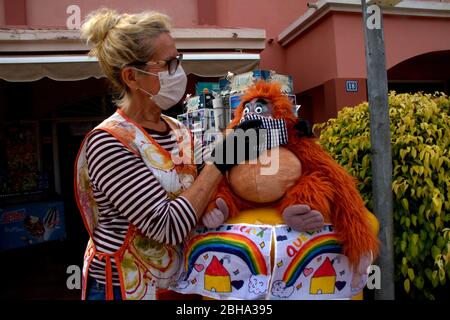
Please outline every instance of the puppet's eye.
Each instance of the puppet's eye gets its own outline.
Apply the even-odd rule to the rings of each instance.
[[[255,113],[259,114],[263,112],[263,105],[259,103],[258,102],[255,106]]]
[[[245,107],[244,112],[244,114],[246,114],[250,112],[250,111],[249,107]]]

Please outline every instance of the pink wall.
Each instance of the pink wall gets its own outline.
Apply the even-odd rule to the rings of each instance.
[[[412,57],[425,53],[450,49],[450,20],[446,19],[411,17],[401,17],[387,16],[385,19],[385,34],[387,66],[388,69],[401,62]]]
[[[337,77],[337,72],[334,24],[332,16],[328,15],[318,24],[302,35],[301,40],[297,39],[290,43],[286,48],[286,63],[288,67],[287,72],[293,76],[294,86],[294,90],[296,93],[304,91],[322,84],[326,81]]]
[[[0,26],[5,25],[5,21],[4,6],[4,0],[0,0]]]
[[[346,78],[357,77],[366,78],[365,52],[364,43],[363,24],[361,14],[351,13],[341,13],[339,14],[333,14],[332,20],[333,18],[334,33],[336,44],[337,70],[337,77]]]
[[[280,32],[307,10],[307,0],[285,0],[281,1],[267,0],[150,0],[143,1],[139,0],[57,0],[27,0],[27,21],[30,27],[65,28],[67,15],[66,10],[69,5],[76,5],[80,7],[82,20],[90,11],[103,6],[116,9],[121,12],[135,12],[143,10],[155,10],[163,12],[171,16],[175,27],[191,27],[206,26],[227,28],[257,28],[266,30],[267,40],[266,47],[261,56],[261,68],[268,69],[273,69],[283,73],[289,72],[286,67],[284,49],[277,43],[276,38]],[[4,25],[4,22],[0,21],[0,25]]]
[[[344,78],[333,79],[334,83],[335,89],[334,93],[336,97],[335,105],[336,107],[336,111],[338,111],[345,107],[350,106],[356,106],[362,102],[367,101],[367,83],[365,78],[350,78],[352,79]],[[358,92],[346,92],[346,80],[352,80],[357,81],[358,85]]]
[[[400,63],[388,70],[388,76],[389,80],[412,80],[421,81],[426,80],[445,81],[450,79],[450,50],[424,54],[407,60]]]
[[[285,51],[276,41],[278,34],[280,33],[307,10],[307,5],[308,0],[284,0],[280,1],[270,0],[217,0],[217,25],[223,27],[240,27],[265,29],[267,40],[274,39],[272,43],[266,42],[266,47],[261,56],[261,68],[266,69],[272,69],[282,73],[290,73],[286,66],[286,60]]]
[[[430,52],[450,49],[450,21],[446,19],[384,15],[384,33],[386,53],[386,64],[388,69],[403,61],[415,56]],[[337,67],[337,77],[342,78],[358,77],[359,78],[366,78],[366,72],[364,46],[364,42],[361,16],[357,14],[346,14],[342,13],[333,15],[334,27],[336,43]]]
[[[328,15],[313,27],[286,47],[286,63],[289,68],[288,72],[294,76],[295,93],[301,92],[320,85],[333,78],[351,79],[356,78],[366,78],[364,40],[361,15],[353,13],[334,13]],[[399,63],[412,57],[425,53],[450,49],[450,24],[448,19],[434,19],[419,17],[407,17],[388,15],[384,16],[387,69]]]
[[[66,20],[69,15],[66,12],[66,8],[70,5],[78,5],[81,10],[81,15],[82,19],[91,11],[101,7],[106,7],[116,9],[120,12],[137,12],[145,10],[156,10],[167,14],[172,17],[174,27],[191,27],[197,25],[197,0],[148,0],[144,1],[140,0],[80,0],[27,0],[27,17],[29,25],[33,27],[56,27],[65,28]]]

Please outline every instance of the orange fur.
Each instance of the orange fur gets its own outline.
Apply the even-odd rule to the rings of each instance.
[[[261,81],[251,87],[243,97],[242,102],[236,111],[235,119],[229,125],[230,129],[238,124],[242,116],[245,103],[257,97],[264,98],[271,101],[273,105],[273,117],[286,119],[288,130],[289,142],[287,146],[300,160],[302,165],[302,174],[297,183],[286,191],[285,196],[277,202],[263,205],[277,208],[281,214],[286,207],[295,204],[308,204],[312,210],[317,210],[323,214],[325,221],[333,223],[338,238],[343,245],[344,253],[353,265],[357,265],[360,257],[369,251],[373,252],[375,257],[378,253],[378,239],[371,229],[365,206],[356,186],[355,180],[317,144],[314,138],[298,137],[297,132],[293,127],[298,120],[292,110],[292,105],[287,97],[281,94],[280,85]],[[230,210],[230,217],[235,216],[239,211],[263,206],[259,204],[251,203],[240,198],[232,192],[224,176],[207,210],[210,210],[215,207],[215,199],[220,198],[224,199]]]

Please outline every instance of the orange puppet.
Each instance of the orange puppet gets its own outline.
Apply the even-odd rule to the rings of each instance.
[[[351,264],[359,269],[366,269],[372,261],[372,257],[378,253],[378,241],[370,221],[371,215],[365,207],[352,176],[323,150],[315,140],[306,123],[299,120],[293,111],[293,106],[287,96],[282,94],[279,84],[260,81],[246,92],[229,127],[235,127],[243,119],[253,115],[275,119],[283,119],[287,130],[288,143],[261,154],[258,164],[242,163],[234,167],[222,180],[208,207],[203,219],[203,225],[213,228],[238,215],[244,210],[267,207],[275,209],[281,220],[296,231],[310,231],[322,228],[324,223],[331,223],[343,247],[343,253],[348,257]],[[279,160],[276,172],[269,174],[261,174],[261,168],[264,158],[270,158],[274,153]]]

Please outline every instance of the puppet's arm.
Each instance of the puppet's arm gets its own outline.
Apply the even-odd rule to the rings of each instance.
[[[361,197],[357,189],[355,181],[349,173],[335,161],[316,143],[310,139],[292,139],[291,149],[300,159],[304,173],[297,184],[291,188],[282,203],[282,209],[293,204],[308,204],[313,210],[317,210],[324,215],[325,219],[333,224],[339,240],[343,245],[343,253],[348,256],[351,263],[356,266],[360,258],[372,252],[375,257],[378,252],[378,240],[370,225],[370,219]]]
[[[280,212],[284,212],[286,208],[296,204],[306,205],[310,207],[310,209],[319,211],[324,217],[326,221],[330,221],[330,207],[334,200],[334,189],[332,184],[318,172],[314,172],[308,175],[302,175],[296,184],[287,191],[280,204]]]
[[[226,177],[223,177],[217,188],[217,191],[211,199],[207,207],[205,215],[217,208],[216,199],[223,199],[228,208],[228,213],[230,218],[236,216],[239,212],[243,210],[250,209],[251,205],[234,194],[231,190]]]

